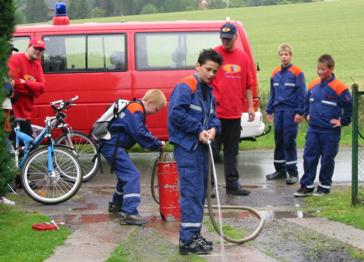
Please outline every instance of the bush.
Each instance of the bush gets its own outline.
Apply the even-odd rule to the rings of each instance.
[[[8,57],[10,53],[9,46],[9,41],[14,28],[14,13],[15,9],[12,1],[3,1],[0,7],[0,32],[2,32],[0,36],[0,87],[2,88],[4,84],[4,80],[7,75],[7,63]],[[3,129],[4,121],[3,111],[1,109],[0,114],[0,178],[0,196],[6,192],[7,188],[7,184],[11,181],[13,177],[13,172],[9,169],[12,165],[9,155],[6,148],[5,139],[6,134]],[[3,92],[0,92],[0,105],[2,105],[3,97]]]
[[[147,14],[158,13],[159,11],[157,7],[153,4],[148,4],[144,6],[143,7],[140,13],[141,14]]]

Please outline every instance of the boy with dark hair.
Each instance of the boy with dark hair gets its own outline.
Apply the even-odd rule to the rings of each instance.
[[[307,94],[305,100],[305,115],[309,125],[307,132],[304,153],[304,174],[300,181],[301,186],[298,191],[293,194],[298,197],[310,196],[314,190],[314,183],[318,162],[321,156],[321,167],[319,177],[319,182],[314,196],[322,196],[328,194],[330,191],[335,162],[335,157],[338,151],[341,132],[341,127],[349,125],[351,121],[352,111],[352,97],[347,87],[340,81],[336,79],[333,73],[335,64],[334,60],[329,54],[325,54],[319,57],[317,67],[317,71],[319,79],[312,81],[309,85]]]
[[[176,160],[179,174],[181,215],[179,253],[185,255],[190,253],[205,254],[212,252],[212,242],[202,237],[200,233],[202,225],[204,205],[207,188],[208,162],[208,148],[207,144],[214,139],[216,134],[220,132],[220,123],[215,114],[215,99],[212,94],[212,90],[209,85],[216,74],[219,67],[222,63],[222,58],[217,52],[211,49],[204,49],[200,54],[195,67],[195,73],[183,79],[177,84],[172,93],[170,98],[168,114],[168,120],[169,140],[174,146],[174,156]]]
[[[101,148],[101,153],[109,163],[115,171],[118,180],[112,200],[109,204],[109,212],[119,212],[120,223],[130,225],[144,225],[147,221],[140,216],[137,209],[141,201],[140,188],[140,174],[128,155],[127,150],[138,142],[143,148],[147,148],[154,150],[161,148],[164,144],[152,135],[147,129],[145,125],[145,115],[156,113],[166,106],[166,98],[163,92],[157,89],[152,89],[147,91],[142,99],[129,104],[117,118],[111,122],[109,129],[111,135],[111,139],[104,142]]]
[[[274,161],[275,172],[266,176],[267,180],[282,178],[286,178],[286,184],[293,184],[298,182],[297,159],[296,139],[298,132],[298,126],[302,119],[304,111],[304,99],[306,90],[304,74],[300,68],[291,63],[292,57],[292,49],[290,45],[283,43],[278,46],[278,54],[280,59],[281,65],[274,69],[270,81],[270,98],[266,110],[268,122],[272,123],[274,118],[274,136],[275,140]]]

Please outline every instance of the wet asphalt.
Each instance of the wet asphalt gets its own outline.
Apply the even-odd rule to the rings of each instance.
[[[56,254],[46,261],[82,261],[105,261],[112,251],[120,242],[127,251],[126,261],[193,261],[189,258],[178,256],[178,222],[164,222],[161,218],[159,212],[159,206],[152,198],[150,189],[152,172],[154,163],[159,153],[131,153],[130,155],[141,174],[141,183],[142,203],[140,207],[140,212],[148,221],[147,227],[119,226],[117,216],[108,213],[107,206],[113,192],[116,181],[115,175],[110,173],[110,168],[104,160],[101,171],[91,181],[84,183],[76,196],[64,203],[52,206],[41,205],[29,199],[22,191],[18,191],[17,204],[31,210],[45,214],[56,220],[58,224],[63,224],[73,229],[75,233],[69,239],[63,247],[57,249]],[[225,193],[223,165],[220,161],[216,163],[220,198],[221,204],[228,205],[249,206],[257,209],[265,218],[265,225],[262,231],[254,241],[240,246],[224,242],[225,255],[221,255],[221,246],[218,235],[211,230],[209,219],[205,214],[204,234],[216,244],[214,254],[202,257],[207,261],[227,261],[231,259],[238,261],[356,261],[349,253],[347,244],[309,230],[289,221],[289,219],[313,217],[301,210],[302,199],[293,197],[293,193],[298,189],[299,185],[286,185],[285,180],[266,181],[265,175],[273,171],[273,150],[256,150],[254,151],[240,151],[238,157],[238,166],[241,184],[252,192],[249,196],[232,196]],[[342,148],[336,159],[336,165],[333,180],[335,185],[349,185],[351,180],[351,148]],[[228,212],[223,212],[224,222],[239,232],[252,233],[258,222],[255,217],[238,214],[233,215]],[[97,254],[90,252],[90,247],[101,242],[106,246],[98,249]],[[298,169],[301,177],[303,172],[302,163],[302,151],[298,151],[299,159]],[[74,248],[78,255],[71,256]]]

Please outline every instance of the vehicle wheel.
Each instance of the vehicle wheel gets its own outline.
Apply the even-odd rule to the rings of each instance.
[[[22,185],[24,190],[31,198],[40,203],[45,204],[56,204],[64,202],[71,198],[71,197],[77,193],[81,185],[82,179],[81,169],[75,156],[73,156],[72,152],[63,148],[64,147],[54,146],[53,159],[54,170],[50,173],[48,170],[48,148],[41,148],[33,152],[29,157],[23,168],[22,177]]]
[[[84,182],[90,180],[97,172],[99,168],[99,161],[100,161],[98,157],[96,157],[93,163],[92,161],[97,153],[97,148],[91,138],[85,134],[80,132],[75,131],[70,134],[70,139],[65,133],[55,141],[56,144],[65,145],[69,148],[75,150],[75,155],[77,158],[81,168],[82,176],[82,181]]]

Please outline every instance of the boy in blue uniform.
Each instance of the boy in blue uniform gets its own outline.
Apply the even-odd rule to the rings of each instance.
[[[140,174],[128,155],[127,150],[136,143],[140,144],[143,148],[148,148],[154,150],[161,148],[164,144],[152,135],[147,129],[145,125],[145,115],[156,113],[166,106],[166,98],[162,91],[156,89],[152,89],[147,91],[142,99],[131,103],[122,112],[117,119],[113,120],[109,128],[111,135],[111,139],[104,142],[101,149],[101,153],[106,159],[115,171],[118,180],[112,201],[109,204],[109,212],[120,212],[120,224],[142,225],[147,221],[140,216],[137,209],[141,201],[140,190]]]
[[[215,99],[212,94],[212,90],[209,85],[216,74],[219,67],[222,63],[222,58],[217,52],[211,49],[204,49],[200,54],[195,68],[196,70],[194,74],[183,79],[176,86],[171,95],[169,104],[168,119],[169,140],[174,146],[174,155],[179,173],[181,218],[180,231],[180,241],[179,248],[180,254],[185,255],[190,253],[205,254],[212,252],[212,242],[202,237],[200,233],[202,225],[204,205],[207,188],[208,162],[208,142],[214,140],[216,133],[220,132],[220,122],[215,114]]]
[[[352,98],[348,89],[341,81],[337,80],[333,74],[335,63],[332,57],[328,54],[324,54],[318,58],[317,72],[320,78],[309,83],[308,92],[305,99],[305,115],[309,125],[307,132],[304,153],[304,174],[300,181],[301,187],[294,195],[298,197],[304,197],[312,194],[314,190],[314,183],[318,162],[321,156],[321,167],[319,177],[319,182],[314,196],[321,196],[329,193],[331,185],[335,162],[335,157],[338,151],[341,132],[341,127],[350,124],[352,113]]]
[[[292,54],[292,48],[287,44],[283,43],[278,48],[278,54],[280,58],[281,65],[273,70],[270,82],[270,98],[266,110],[268,122],[272,123],[274,118],[275,142],[276,146],[274,152],[274,160],[275,172],[266,176],[267,180],[282,178],[286,178],[286,184],[293,184],[298,181],[297,160],[296,140],[298,132],[298,126],[302,119],[304,111],[304,99],[306,90],[304,74],[300,68],[291,64]]]

